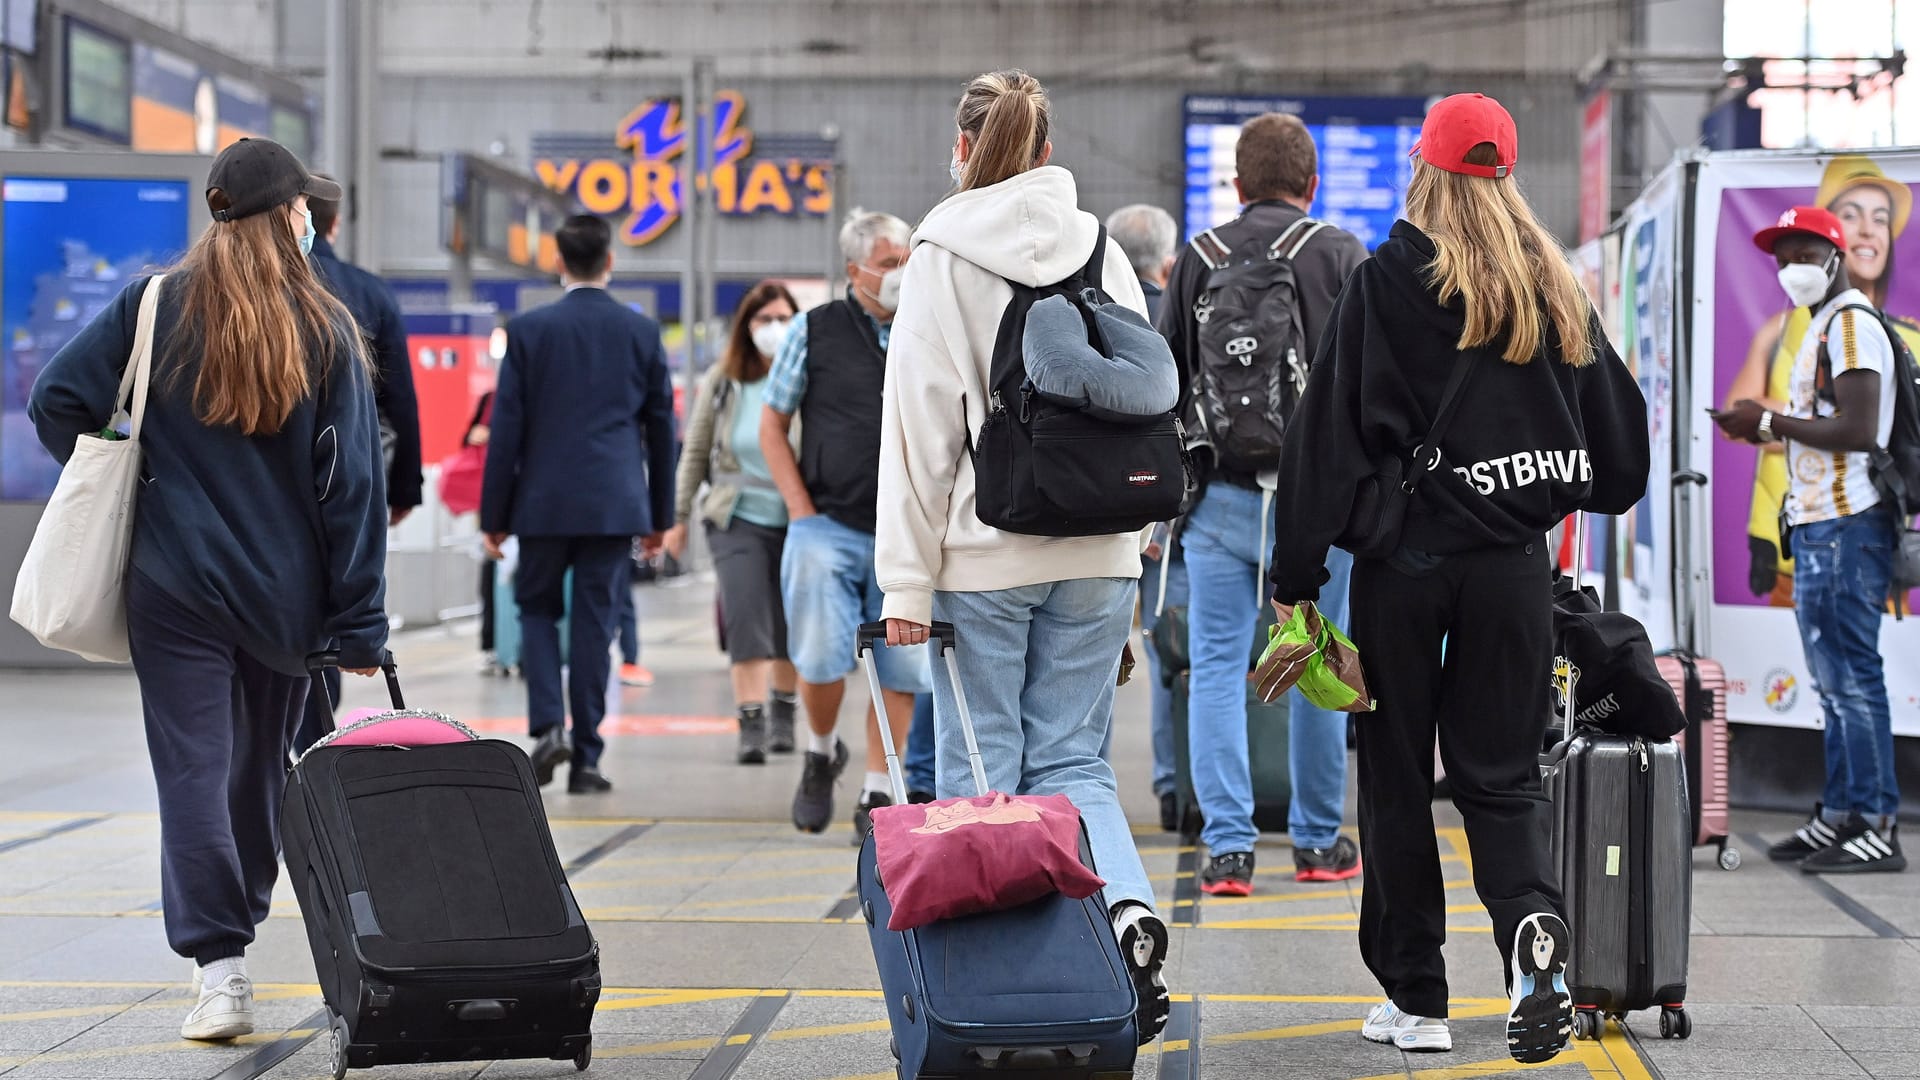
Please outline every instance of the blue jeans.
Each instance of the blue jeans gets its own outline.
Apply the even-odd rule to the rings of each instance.
[[[841,681],[859,665],[855,650],[859,624],[881,619],[883,596],[874,574],[874,535],[854,530],[822,514],[790,522],[781,559],[781,587],[788,628],[788,652],[801,680],[818,686]],[[929,692],[928,653],[925,646],[879,649],[875,653],[881,685],[887,690],[915,694]]]
[[[1157,797],[1174,792],[1177,786],[1175,744],[1173,726],[1173,689],[1165,677],[1157,648],[1149,640],[1146,650],[1150,679],[1152,763],[1152,787]],[[1142,626],[1150,637],[1157,630],[1160,580],[1164,568],[1167,575],[1166,607],[1186,607],[1189,601],[1188,573],[1183,559],[1176,559],[1169,564],[1164,560],[1143,559],[1144,572],[1141,581]]]
[[[1271,590],[1258,573],[1273,537],[1273,523],[1262,524],[1262,493],[1215,481],[1189,516],[1182,535],[1189,583],[1189,648],[1192,667],[1189,708],[1190,759],[1196,796],[1205,821],[1202,839],[1215,854],[1251,851],[1259,834],[1252,822],[1253,804],[1245,695],[1249,656],[1260,611]],[[1348,722],[1346,714],[1313,707],[1296,689],[1288,700],[1291,787],[1290,836],[1296,849],[1324,850],[1336,841],[1344,810]],[[1327,566],[1331,576],[1317,603],[1326,618],[1345,629],[1351,557],[1338,549],[1330,551]]]
[[[1830,813],[1857,812],[1869,819],[1896,814],[1899,804],[1890,713],[1879,639],[1890,583],[1895,536],[1893,511],[1884,506],[1834,520],[1796,526],[1792,533],[1796,612],[1806,658],[1823,708],[1827,778],[1823,803]]]
[[[936,760],[935,713],[932,693],[917,694],[902,767],[909,791],[932,792],[936,790]]]
[[[1114,773],[1099,753],[1111,725],[1119,660],[1129,632],[1138,582],[1130,579],[1092,577],[982,593],[936,592],[933,601],[934,619],[954,623],[957,636],[956,657],[990,788],[1013,794],[1066,794],[1082,814],[1098,873],[1106,880],[1105,899],[1109,905],[1131,900],[1152,907],[1153,893],[1118,798]],[[971,767],[946,666],[940,662],[934,672],[939,795],[944,798],[975,795]]]

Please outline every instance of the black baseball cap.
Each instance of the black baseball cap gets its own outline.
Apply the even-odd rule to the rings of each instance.
[[[215,221],[234,221],[280,206],[302,194],[331,201],[341,201],[344,191],[336,182],[312,175],[291,151],[276,142],[261,138],[242,138],[218,154],[210,170],[206,198]]]

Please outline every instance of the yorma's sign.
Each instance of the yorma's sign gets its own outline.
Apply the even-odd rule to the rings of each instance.
[[[577,199],[590,212],[603,215],[628,214],[620,233],[627,245],[647,245],[665,234],[681,216],[684,178],[692,172],[690,133],[678,98],[662,98],[646,101],[618,124],[612,149],[602,135],[535,135],[533,142],[534,171],[542,182]],[[695,182],[702,191],[711,184],[718,212],[732,217],[764,214],[825,216],[833,210],[832,141],[810,136],[756,136],[744,123],[745,99],[736,91],[720,91],[712,104],[712,176],[698,176]]]

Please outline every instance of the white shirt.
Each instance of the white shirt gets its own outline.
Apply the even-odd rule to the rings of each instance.
[[[1893,369],[1892,346],[1881,323],[1866,311],[1839,311],[1850,304],[1871,305],[1867,297],[1857,289],[1846,290],[1814,313],[1795,360],[1790,386],[1792,415],[1800,418],[1835,416],[1835,404],[1817,397],[1818,351],[1822,334],[1814,331],[1824,327],[1833,378],[1837,379],[1848,371],[1872,371],[1882,375],[1876,443],[1884,447],[1890,438],[1896,400],[1888,375]],[[1832,520],[1864,512],[1881,502],[1869,476],[1869,454],[1862,452],[1839,453],[1788,441],[1786,451],[1792,487],[1788,505],[1789,520],[1795,525]]]

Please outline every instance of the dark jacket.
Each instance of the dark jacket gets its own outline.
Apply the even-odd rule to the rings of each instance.
[[[871,534],[877,527],[878,479],[887,352],[880,347],[876,323],[849,293],[846,298],[830,302],[807,312],[805,327],[808,339],[806,392],[800,404],[801,430],[799,464],[808,493],[818,512],[849,528]]]
[[[507,350],[496,389],[482,494],[481,521],[483,531],[530,537],[647,535],[672,524],[675,465],[673,391],[657,322],[614,300],[605,290],[583,286],[554,303],[515,317],[507,326]]]
[[[1165,291],[1160,285],[1141,277],[1139,283],[1145,298],[1149,322],[1157,322],[1161,311]]]
[[[277,434],[251,437],[198,420],[192,400],[201,357],[191,343],[175,341],[176,299],[187,282],[178,276],[167,279],[156,317],[153,377],[141,440],[143,483],[136,506],[130,566],[175,600],[220,628],[247,653],[284,674],[305,674],[305,657],[336,640],[345,667],[374,666],[388,638],[384,596],[386,521],[378,428],[370,380],[360,365],[346,358],[346,341],[313,344],[308,362],[327,371],[316,392],[299,403]],[[103,429],[111,421],[118,384],[133,345],[140,301],[150,279],[135,281],[54,357],[35,383],[29,408],[41,442],[64,464],[79,435]]]
[[[1305,342],[1309,355],[1316,355],[1335,300],[1352,271],[1369,257],[1364,244],[1347,231],[1331,226],[1316,233],[1294,259]],[[1191,409],[1184,404],[1194,382],[1198,349],[1198,327],[1194,315],[1195,302],[1205,290],[1212,270],[1190,245],[1183,247],[1170,274],[1165,296],[1148,300],[1160,306],[1155,325],[1167,340],[1181,371],[1182,415],[1191,415]],[[1212,230],[1223,242],[1236,251],[1256,238],[1269,244],[1307,212],[1277,199],[1249,204],[1239,217]],[[1215,468],[1212,475],[1251,487],[1255,479]]]
[[[1645,403],[1637,383],[1607,342],[1596,319],[1591,327],[1595,361],[1579,368],[1565,363],[1553,343],[1531,362],[1515,365],[1500,358],[1503,342],[1474,350],[1475,369],[1441,447],[1439,464],[1420,486],[1409,508],[1402,547],[1435,556],[1541,541],[1547,531],[1575,510],[1620,515],[1645,494],[1650,458]],[[1458,300],[1442,306],[1424,274],[1436,251],[1426,235],[1402,220],[1341,293],[1284,445],[1275,505],[1276,539],[1268,574],[1280,601],[1313,599],[1326,578],[1325,556],[1350,516],[1358,485],[1387,456],[1409,454],[1426,436],[1456,359],[1465,311]]]
[[[416,507],[422,503],[421,440],[418,409],[407,338],[399,307],[390,289],[378,276],[339,259],[330,244],[324,239],[316,239],[312,254],[313,267],[359,323],[378,373],[374,388],[377,407],[394,431],[394,458],[387,477],[387,505],[397,509]]]

